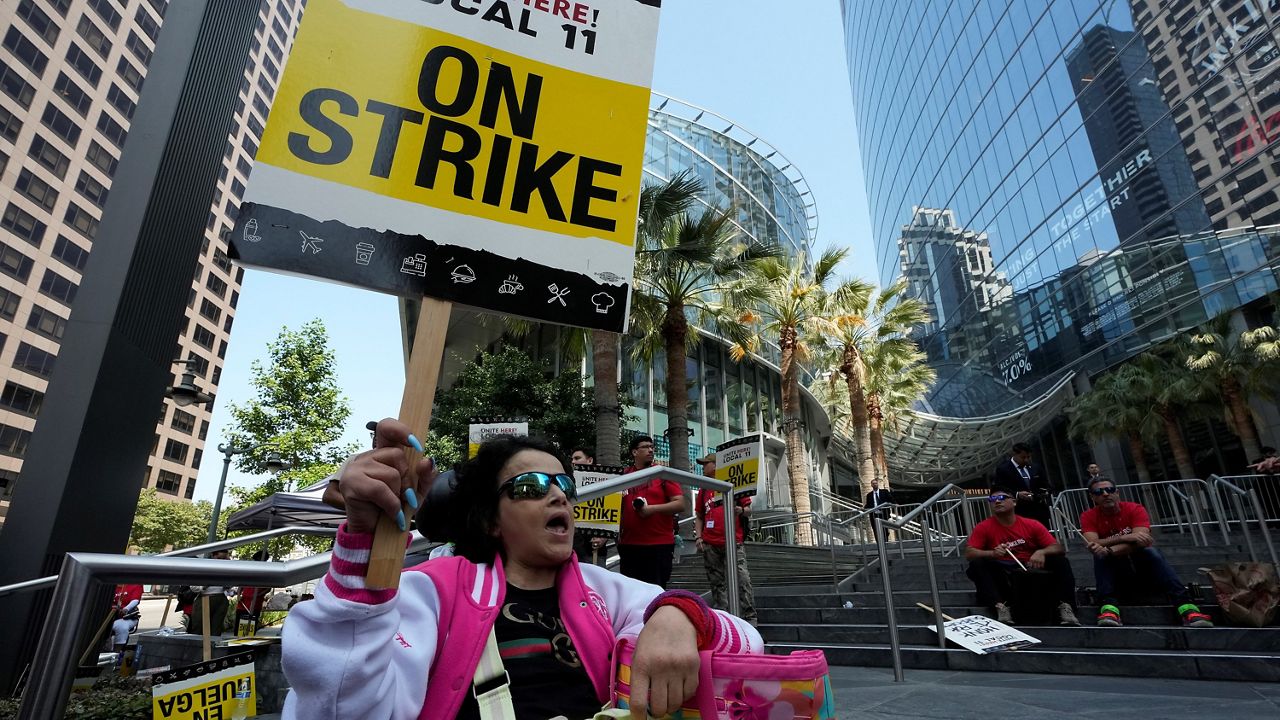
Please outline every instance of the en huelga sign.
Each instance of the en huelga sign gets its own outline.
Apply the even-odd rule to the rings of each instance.
[[[716,479],[733,483],[735,496],[754,496],[759,490],[761,461],[763,457],[763,435],[756,434],[734,439],[716,446]]]
[[[660,0],[311,0],[273,105],[232,240],[238,259],[247,265],[321,278],[403,296],[428,296],[499,313],[620,332],[626,325],[649,95]]]
[[[231,719],[238,705],[242,703],[248,718],[257,715],[254,652],[248,651],[152,675],[152,720]]]

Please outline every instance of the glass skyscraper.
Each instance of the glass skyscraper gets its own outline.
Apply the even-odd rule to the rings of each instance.
[[[1034,440],[1052,475],[1077,474],[1091,451],[1065,434],[1060,409],[1073,384],[1083,390],[1096,375],[1167,337],[1227,312],[1241,323],[1271,322],[1280,248],[1280,50],[1280,3],[1275,0],[1065,0],[955,3],[842,0],[847,57],[881,283],[903,276],[932,313],[918,338],[940,378],[921,409],[925,424],[955,432],[966,428],[983,452],[952,459],[925,436],[897,442],[893,462],[901,475],[926,482],[983,475],[1013,440]],[[1187,428],[1219,468],[1240,462],[1235,439],[1210,422]]]

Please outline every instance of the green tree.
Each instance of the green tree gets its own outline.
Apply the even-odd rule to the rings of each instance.
[[[1151,482],[1152,478],[1146,455],[1146,443],[1155,435],[1156,425],[1154,417],[1144,405],[1137,402],[1128,394],[1132,388],[1141,386],[1145,381],[1135,376],[1139,371],[1136,367],[1124,365],[1098,377],[1088,392],[1075,399],[1067,409],[1072,434],[1083,439],[1098,439],[1106,437],[1117,437],[1127,442],[1141,484]]]
[[[904,297],[906,285],[901,281],[877,293],[867,283],[860,286],[851,284],[841,301],[833,305],[827,325],[817,343],[825,342],[829,351],[825,364],[834,368],[844,380],[849,396],[851,430],[863,497],[871,491],[870,482],[875,479],[886,485],[887,478],[875,462],[871,435],[870,414],[867,408],[868,371],[866,354],[876,344],[905,337],[912,327],[927,320],[927,313],[919,300]],[[914,343],[893,342],[880,351],[887,352],[901,344],[903,351],[915,350]]]
[[[810,512],[808,460],[804,443],[799,388],[800,364],[812,358],[809,341],[831,325],[831,308],[847,295],[864,291],[865,283],[859,280],[836,283],[836,268],[848,253],[847,249],[828,248],[811,263],[804,253],[791,258],[773,257],[764,258],[751,263],[752,275],[747,282],[761,293],[760,301],[745,306],[753,309],[742,318],[755,332],[746,343],[736,343],[730,348],[733,359],[739,360],[765,336],[778,344],[781,358],[783,431],[787,449],[787,460],[791,499],[795,513],[802,515]],[[802,518],[797,527],[797,543],[812,544],[811,525]]]
[[[460,449],[466,447],[468,428],[472,419],[479,417],[522,417],[529,421],[531,433],[542,435],[566,450],[575,445],[591,443],[596,436],[594,398],[584,386],[582,377],[576,369],[564,369],[554,375],[546,363],[535,360],[519,348],[507,346],[495,353],[483,353],[479,358],[466,364],[451,387],[439,389],[436,396],[432,424],[433,442],[447,442]]]
[[[336,359],[323,322],[316,318],[295,331],[285,326],[275,340],[269,343],[267,362],[255,360],[251,367],[251,381],[256,396],[248,402],[230,405],[232,421],[227,441],[234,448],[254,448],[236,457],[237,469],[250,474],[263,474],[268,454],[274,452],[291,463],[291,468],[267,477],[255,487],[229,489],[235,503],[224,516],[263,500],[278,492],[290,492],[314,484],[333,472],[346,457],[361,447],[339,443],[351,413],[349,401],[339,391],[336,375]],[[328,546],[325,538],[284,538],[272,545],[273,555],[287,552],[300,543],[315,550]]]
[[[204,542],[212,513],[212,505],[207,500],[193,503],[162,498],[154,488],[145,488],[141,491],[130,535],[129,546],[134,547],[144,554],[153,554],[197,545]]]
[[[763,297],[757,287],[746,281],[753,262],[779,256],[778,247],[753,240],[741,240],[730,215],[713,206],[695,214],[689,210],[694,200],[705,191],[701,182],[682,172],[665,183],[645,189],[642,194],[635,271],[635,292],[632,302],[633,331],[640,335],[633,352],[644,361],[654,358],[660,350],[665,356],[665,394],[671,467],[688,470],[688,383],[686,358],[700,338],[694,326],[716,330],[721,335],[744,343],[749,335],[738,321],[742,308],[751,307]]]
[[[1259,392],[1270,392],[1280,368],[1280,331],[1271,326],[1263,326],[1252,330],[1232,331],[1228,316],[1224,315],[1212,321],[1199,333],[1191,336],[1185,360],[1187,368],[1199,375],[1223,403],[1229,425],[1242,442],[1247,458],[1251,462],[1262,457],[1261,445],[1248,403],[1248,395]]]
[[[1163,345],[1141,354],[1130,363],[1134,370],[1119,377],[1125,383],[1120,390],[1133,402],[1139,403],[1159,421],[1165,432],[1181,478],[1192,478],[1196,476],[1190,452],[1178,421],[1180,415],[1192,408],[1203,398],[1203,386],[1200,379],[1186,366],[1184,355],[1171,345]]]
[[[884,429],[900,427],[901,421],[910,415],[911,409],[928,391],[936,379],[936,371],[926,364],[926,358],[914,341],[903,335],[876,340],[870,343],[864,352],[864,359],[869,370],[867,388],[866,403],[875,471],[879,477],[888,479],[887,456],[884,441]]]

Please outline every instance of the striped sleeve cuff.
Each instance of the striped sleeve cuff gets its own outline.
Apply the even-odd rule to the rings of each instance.
[[[396,594],[396,589],[370,589],[366,587],[366,579],[374,537],[373,533],[348,533],[345,523],[339,528],[332,554],[330,568],[324,579],[325,584],[335,597],[352,602],[371,605],[386,603]]]

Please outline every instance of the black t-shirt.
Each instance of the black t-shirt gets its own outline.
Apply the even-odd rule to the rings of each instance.
[[[560,617],[558,592],[555,588],[529,591],[508,584],[504,604],[495,624],[494,630],[504,666],[510,676],[512,699],[517,719],[542,720],[562,715],[571,718],[592,717],[601,707],[586,671]],[[470,687],[456,717],[460,720],[479,720],[478,707]]]

